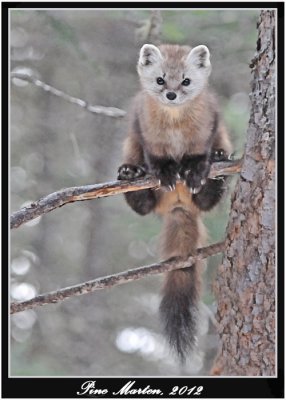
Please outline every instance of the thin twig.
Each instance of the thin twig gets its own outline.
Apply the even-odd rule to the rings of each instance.
[[[123,193],[151,188],[158,188],[160,185],[159,181],[154,177],[149,175],[145,177],[130,181],[120,181],[66,188],[48,195],[13,213],[10,219],[10,225],[11,229],[17,228],[23,224],[64,205],[71,202],[89,200]],[[210,179],[220,175],[231,175],[240,171],[241,165],[241,161],[239,160],[233,161],[219,162],[212,164],[210,175]]]
[[[164,273],[177,269],[189,267],[196,261],[197,261],[224,251],[225,247],[225,242],[221,242],[202,248],[198,249],[195,253],[186,259],[182,259],[181,257],[174,257],[162,262],[140,267],[116,274],[88,281],[83,283],[40,295],[32,299],[19,303],[11,303],[10,310],[11,314],[19,312],[48,304],[55,304],[73,296],[77,296],[89,293],[98,290],[115,286],[140,279],[147,276]]]
[[[11,72],[11,79],[21,79],[31,83],[38,87],[42,88],[44,90],[49,93],[62,98],[85,109],[90,112],[97,114],[100,114],[116,118],[121,118],[126,115],[126,111],[118,108],[112,107],[107,107],[96,105],[92,105],[86,101],[69,95],[62,91],[42,81],[31,75],[23,73],[15,72]]]

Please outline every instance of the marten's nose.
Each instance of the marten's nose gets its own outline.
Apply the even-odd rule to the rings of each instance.
[[[166,95],[166,96],[169,100],[173,100],[177,97],[176,93],[172,92],[168,92]]]

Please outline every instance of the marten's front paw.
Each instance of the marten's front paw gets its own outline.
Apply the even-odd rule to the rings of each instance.
[[[155,170],[152,171],[156,177],[156,178],[160,180],[161,186],[163,189],[171,191],[175,189],[176,183],[176,182],[179,177],[178,172],[177,174],[178,168],[174,166],[176,165],[170,164],[169,165],[165,165],[164,168]]]
[[[225,151],[222,149],[214,149],[211,154],[211,160],[212,162],[227,161],[229,158]]]
[[[156,177],[160,180],[161,187],[162,185],[163,190],[168,191],[172,191],[175,189],[176,183],[177,178],[170,175],[165,174],[161,174]]]
[[[209,174],[210,168],[210,161],[204,156],[193,156],[183,162],[183,166],[181,171],[181,175],[183,178],[191,193],[195,194],[199,193],[202,187],[206,182]]]
[[[199,193],[202,188],[202,186],[206,183],[207,175],[209,174],[201,174],[200,172],[196,171],[188,170],[190,171],[186,171],[185,176],[185,182],[189,189],[192,194],[196,194]]]
[[[180,179],[179,172],[179,164],[173,159],[169,157],[158,157],[151,155],[149,160],[150,164],[150,173],[156,177],[160,182],[162,191],[171,191],[175,189],[177,179]]]
[[[124,164],[119,167],[118,172],[117,179],[120,180],[129,180],[145,176],[146,174],[146,170],[141,166],[130,164]]]

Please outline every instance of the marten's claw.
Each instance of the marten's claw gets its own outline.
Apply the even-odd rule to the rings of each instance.
[[[172,185],[168,185],[169,190],[171,191],[175,190],[175,184],[170,184]]]
[[[191,188],[189,189],[190,193],[195,194],[199,193],[201,189],[201,187],[193,187],[195,188]]]

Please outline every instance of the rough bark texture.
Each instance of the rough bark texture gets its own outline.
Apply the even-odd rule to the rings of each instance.
[[[216,287],[218,302],[218,317],[221,346],[213,373],[224,375],[271,376],[275,375],[275,334],[275,292],[276,288],[275,275],[275,78],[275,11],[262,11],[258,23],[258,37],[256,53],[250,65],[253,71],[251,102],[252,102],[245,154],[241,173],[233,197],[227,236],[226,251],[223,262],[218,272]]]

